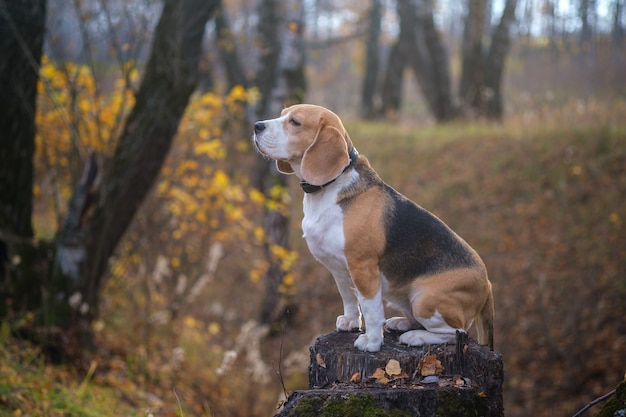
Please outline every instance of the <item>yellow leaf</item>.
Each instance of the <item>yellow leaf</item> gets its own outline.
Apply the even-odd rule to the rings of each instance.
[[[230,181],[228,176],[225,172],[221,170],[217,170],[214,175],[212,181],[212,187],[213,187],[218,190],[222,190],[229,186]]]
[[[294,274],[292,273],[287,273],[283,278],[282,283],[287,286],[293,286],[294,284],[295,279],[294,278]]]
[[[402,372],[400,365],[398,361],[394,359],[390,359],[387,364],[385,370],[385,371],[389,376],[393,376],[400,375]]]
[[[196,326],[196,319],[190,316],[185,316],[185,319],[184,317],[183,321],[186,327],[192,328]]]
[[[258,204],[262,204],[265,200],[265,197],[263,193],[262,193],[256,189],[253,189],[249,191],[249,196],[251,201]]]
[[[253,232],[255,237],[258,241],[262,241],[263,240],[265,236],[265,232],[263,228],[258,226],[256,227],[255,227]]]
[[[188,212],[195,212],[197,209],[197,204],[193,196],[188,193],[184,190],[178,187],[171,187],[170,193],[172,197],[180,201]]]
[[[160,182],[157,187],[157,193],[160,194],[164,194],[167,190],[169,186],[169,182],[164,180]]]
[[[258,269],[254,269],[249,272],[249,276],[250,280],[254,283],[256,283],[260,282],[262,273],[262,271]]]
[[[213,335],[215,335],[219,333],[221,328],[219,323],[215,322],[211,322],[208,327],[208,332]]]
[[[199,143],[194,149],[194,153],[198,155],[203,155],[203,154],[212,159],[217,159],[215,160],[223,159],[226,155],[226,149],[222,145],[221,140],[215,139]],[[208,132],[205,131],[208,138]],[[203,131],[201,128],[201,132]]]
[[[198,136],[200,139],[205,140],[209,139],[210,135],[208,130],[205,128],[201,128],[198,132]],[[198,146],[194,149],[196,149],[196,153],[198,153],[198,148],[201,146]]]

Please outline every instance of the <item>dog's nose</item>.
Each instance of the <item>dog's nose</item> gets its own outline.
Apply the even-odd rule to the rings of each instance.
[[[262,122],[256,122],[254,125],[254,132],[258,134],[265,130],[266,127],[264,123]]]

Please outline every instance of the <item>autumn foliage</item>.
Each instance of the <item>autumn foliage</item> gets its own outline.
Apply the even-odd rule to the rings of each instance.
[[[91,361],[74,368],[52,365],[42,349],[12,338],[5,325],[0,331],[0,379],[27,388],[19,392],[0,382],[0,407],[31,412],[44,404],[49,416],[58,411],[50,397],[28,397],[28,390],[62,395],[63,404],[79,404],[93,391],[94,397],[117,398],[120,414],[131,410],[159,415],[271,415],[285,385],[288,390],[305,387],[309,346],[315,336],[330,331],[342,306],[329,273],[311,257],[300,237],[301,192],[294,183],[290,190],[277,186],[266,196],[251,186],[252,165],[258,157],[250,147],[250,129],[245,122],[245,105],[258,99],[256,91],[237,87],[226,93],[195,93],[161,175],[111,261],[108,282],[102,295],[101,317],[93,325],[100,348]],[[359,151],[367,156],[384,180],[440,217],[477,249],[487,264],[496,299],[496,349],[503,354],[505,369],[505,409],[507,415],[566,416],[615,386],[625,373],[626,257],[626,129],[623,123],[626,107],[622,99],[609,101],[568,102],[556,109],[540,108],[498,126],[475,124],[435,127],[346,121],[346,125]],[[58,229],[88,151],[111,156],[125,116],[132,105],[139,74],[131,61],[96,81],[89,66],[43,60],[40,88],[36,164],[37,171],[35,228],[39,237],[52,237]],[[280,292],[298,307],[276,336],[257,322],[263,273],[270,263],[278,263],[286,273]],[[291,213],[294,248],[270,247],[271,260],[264,257],[263,209]],[[402,372],[391,364],[380,373],[381,378],[398,377]],[[436,361],[421,368],[430,376],[439,373]],[[59,382],[80,391],[81,398],[54,385]],[[99,403],[93,415],[111,415]]]

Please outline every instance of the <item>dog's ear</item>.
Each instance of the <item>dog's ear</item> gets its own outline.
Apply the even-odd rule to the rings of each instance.
[[[279,172],[285,174],[292,174],[295,172],[289,163],[289,162],[282,160],[276,160],[276,166]]]
[[[302,159],[301,172],[304,181],[312,185],[323,185],[339,176],[348,164],[350,160],[348,152],[348,146],[342,132],[337,127],[327,123],[322,119],[319,126],[314,141],[305,152]]]

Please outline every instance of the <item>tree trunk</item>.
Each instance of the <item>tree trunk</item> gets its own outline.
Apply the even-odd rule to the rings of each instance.
[[[0,0],[0,88],[0,162],[0,232],[26,238],[34,236],[31,221],[32,208],[33,158],[35,147],[35,122],[38,70],[41,59],[45,26],[46,8],[46,0]]]
[[[244,70],[238,55],[236,42],[232,33],[228,19],[221,0],[219,0],[219,4],[215,14],[215,27],[218,49],[226,70],[229,90],[238,85],[248,87],[248,81]]]
[[[260,92],[260,97],[256,107],[254,117],[258,119],[270,116],[269,103],[271,97],[271,93],[276,83],[277,73],[277,69],[280,53],[279,24],[280,20],[278,6],[279,8],[279,0],[260,0],[257,8],[258,22],[257,30],[260,55],[259,60],[259,69],[256,74],[255,83]]]
[[[198,75],[198,65],[205,25],[217,5],[217,1],[195,0],[166,0],[154,37],[152,49],[134,106],[128,118],[112,159],[104,168],[97,204],[89,224],[75,230],[76,244],[75,250],[84,250],[84,259],[78,259],[80,271],[79,296],[75,303],[79,308],[78,324],[81,334],[89,336],[89,324],[98,315],[98,297],[107,268],[108,261],[158,174],[169,149],[190,96],[196,86]],[[58,262],[59,269],[55,273],[67,277],[76,266],[70,261],[65,263]]]
[[[515,19],[515,12],[517,4],[517,0],[506,0],[505,7],[500,22],[493,33],[490,47],[485,66],[485,86],[490,93],[490,98],[487,102],[486,117],[493,120],[501,120],[503,116],[504,110],[501,88],[504,69],[504,63],[510,48],[510,28]]]
[[[483,65],[484,56],[482,43],[484,26],[485,14],[486,0],[468,0],[468,12],[465,23],[462,47],[462,72],[459,87],[459,97],[463,106],[465,111],[472,111],[472,109],[481,107],[481,90],[484,82]]]
[[[262,0],[259,5],[259,33],[261,42],[261,66],[257,79],[257,84],[262,95],[257,110],[256,120],[277,117],[284,107],[302,102],[306,89],[304,70],[304,45],[303,38],[304,6],[299,0],[285,0],[281,3],[275,0]],[[260,308],[260,323],[276,327],[292,307],[289,300],[281,294],[280,289],[286,275],[278,262],[272,262],[272,247],[276,245],[283,248],[289,249],[289,218],[287,212],[276,210],[265,210],[265,253],[271,264],[264,277],[265,289]],[[287,188],[287,178],[278,172],[273,161],[267,161],[259,158],[256,169],[256,185],[263,194],[269,195],[271,188],[277,186]],[[279,6],[283,6],[282,14],[281,11]]]
[[[45,28],[46,0],[0,0],[0,87],[0,162],[0,317],[5,317],[8,308],[20,309],[38,307],[41,303],[41,289],[45,283],[40,275],[41,269],[45,272],[50,248],[32,243],[33,231],[31,220],[33,193],[33,157],[35,149],[35,122],[37,83]],[[18,259],[22,260],[19,266],[14,262]]]
[[[406,62],[406,57],[404,46],[399,39],[392,47],[389,55],[381,99],[382,97],[382,113],[385,118],[389,120],[396,119],[401,105],[403,79],[403,75]]]
[[[366,43],[366,55],[365,74],[362,87],[361,108],[362,117],[369,119],[374,118],[376,114],[374,103],[374,97],[378,75],[379,65],[379,45],[378,45],[381,28],[382,12],[382,0],[372,0],[369,15],[369,28]]]
[[[431,0],[423,0],[417,11],[418,27],[423,33],[423,37],[427,50],[428,61],[430,65],[430,70],[428,74],[428,82],[421,85],[424,91],[433,89],[426,94],[431,111],[438,122],[444,122],[453,119],[456,115],[456,111],[452,103],[451,81],[449,76],[448,59],[447,53],[434,22],[434,6]]]
[[[434,5],[432,0],[413,0],[397,2],[397,12],[400,23],[400,32],[396,44],[392,47],[385,82],[383,96],[383,110],[386,116],[393,118],[401,106],[402,78],[404,67],[409,64],[413,70],[430,111],[437,121],[442,122],[452,119],[455,115],[456,111],[452,103],[451,86],[449,74],[447,53],[444,47],[434,22],[433,9]]]
[[[581,22],[581,30],[580,34],[581,38],[581,43],[583,44],[591,42],[592,38],[592,30],[589,13],[592,9],[592,14],[595,6],[595,0],[579,0],[579,14]]]
[[[388,61],[382,95],[382,111],[385,118],[390,119],[395,119],[401,106],[403,78],[405,68],[409,62],[409,58],[413,52],[411,50],[415,45],[413,37],[413,32],[415,24],[415,9],[413,3],[409,1],[401,1],[396,3],[396,8],[399,21],[399,32],[398,37],[391,49]]]
[[[503,417],[503,364],[501,355],[484,346],[469,341],[466,333],[458,333],[456,345],[441,345],[410,347],[398,343],[398,333],[385,333],[385,341],[381,351],[375,353],[363,352],[354,348],[353,344],[358,334],[338,331],[319,337],[310,349],[309,391],[297,391],[291,395],[283,410],[276,416],[341,415],[349,411],[353,415],[381,415],[383,409],[391,415],[413,415],[424,416],[451,415],[478,415],[494,417]],[[396,361],[394,368],[391,361]]]
[[[515,19],[517,0],[507,0],[499,23],[492,34],[489,51],[485,53],[483,43],[483,30],[485,23],[485,0],[470,0],[464,35],[462,76],[459,91],[459,95],[465,115],[470,118],[485,118],[493,120],[501,120],[503,113],[501,87],[503,74],[504,62],[508,54],[510,45],[510,28]]]
[[[622,46],[624,37],[624,29],[622,25],[623,0],[615,0],[613,8],[611,36],[613,45],[619,48]]]

